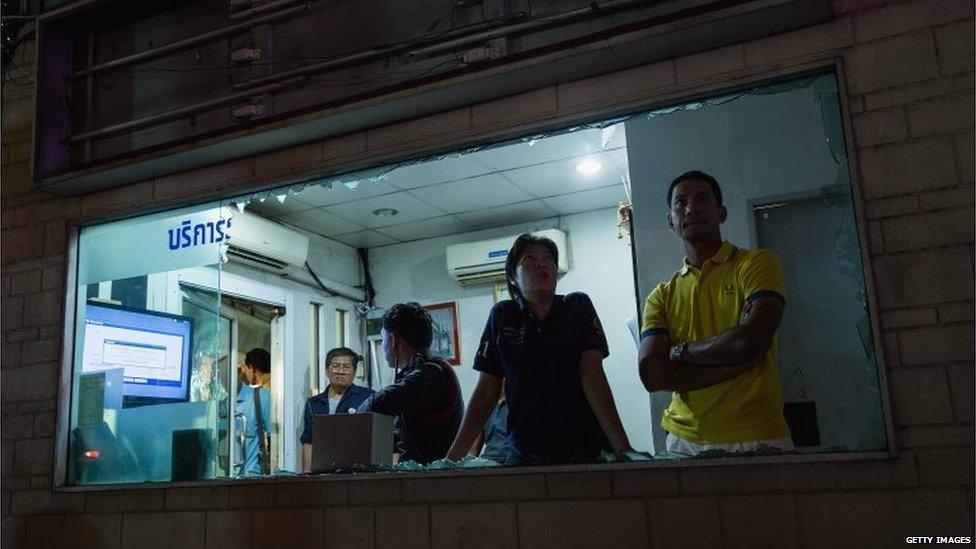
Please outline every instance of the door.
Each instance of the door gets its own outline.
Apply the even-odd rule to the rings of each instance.
[[[800,430],[815,429],[820,443],[797,447],[801,450],[871,450],[885,447],[883,413],[867,304],[852,202],[848,194],[832,197],[815,197],[755,206],[754,217],[758,247],[772,250],[779,256],[784,267],[787,305],[778,336],[779,348],[778,360],[784,401],[793,404],[792,409],[801,424]]]

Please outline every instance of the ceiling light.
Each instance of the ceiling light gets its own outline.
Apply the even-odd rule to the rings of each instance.
[[[587,175],[593,174],[599,171],[603,167],[600,163],[595,160],[591,159],[585,159],[576,164],[574,168],[577,172]]]
[[[391,208],[380,208],[372,211],[372,215],[379,217],[391,217],[396,215],[400,212],[398,210]]]

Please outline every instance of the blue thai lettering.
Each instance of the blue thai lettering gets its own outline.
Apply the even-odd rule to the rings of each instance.
[[[185,248],[192,245],[192,241],[190,235],[191,229],[192,231],[191,221],[188,219],[182,221],[180,230],[181,234],[181,248]]]
[[[221,219],[217,221],[208,221],[194,224],[189,218],[181,221],[180,227],[173,229],[168,229],[168,246],[171,251],[201,245],[211,244],[229,241],[231,237],[230,230],[232,223],[232,219]]]
[[[206,226],[203,222],[198,224],[194,225],[193,232],[193,245],[204,244],[206,243]]]
[[[179,239],[180,235],[179,227],[176,229],[169,229],[168,232],[169,237],[168,244],[170,250],[175,250],[179,249],[180,245]]]

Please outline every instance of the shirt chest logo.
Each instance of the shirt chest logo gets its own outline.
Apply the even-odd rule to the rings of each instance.
[[[506,327],[502,327],[502,338],[508,345],[515,346],[520,346],[524,343],[525,335],[525,326],[515,327],[504,326]]]

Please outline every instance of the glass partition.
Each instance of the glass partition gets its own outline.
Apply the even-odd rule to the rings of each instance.
[[[436,341],[467,405],[480,375],[474,368],[490,312],[508,300],[504,260],[517,235],[529,231],[558,241],[557,294],[585,293],[591,300],[607,353],[600,363],[635,460],[669,459],[661,417],[675,395],[647,392],[638,373],[641,307],[653,289],[682,269],[686,250],[667,222],[669,181],[693,168],[713,174],[721,186],[728,215],[721,227],[722,236],[741,249],[770,249],[782,263],[787,307],[778,332],[777,389],[795,453],[883,450],[887,446],[885,414],[858,220],[845,149],[836,77],[825,74],[744,90],[500,144],[351,173],[204,205],[82,228],[78,244],[78,285],[69,443],[68,484],[161,482],[299,473],[310,468],[315,418],[357,409],[342,399],[346,390],[381,391],[397,383],[398,370],[388,362],[380,329],[382,316],[396,303],[417,301],[432,315]],[[424,464],[369,461],[315,469],[335,472],[493,466],[505,461],[506,421],[494,416],[482,432],[484,442],[458,464],[430,459]],[[337,346],[352,350],[355,366],[329,364],[327,354]],[[359,446],[362,436],[318,440],[332,449]],[[621,458],[605,451],[588,461],[615,461]],[[266,362],[262,371],[242,366],[255,360]]]
[[[78,239],[78,285],[69,442],[68,483],[81,485],[127,482],[194,480],[226,476],[229,433],[227,387],[230,368],[225,344],[226,330],[217,311],[221,259],[233,222],[229,211],[214,204],[205,205],[83,228]],[[198,288],[213,289],[208,293],[199,293]]]
[[[667,192],[670,181],[685,170],[699,169],[718,178],[728,215],[721,227],[723,237],[738,247],[771,249],[781,260],[785,279],[786,307],[778,335],[778,371],[784,408],[797,452],[882,450],[887,446],[881,387],[864,275],[862,241],[855,211],[836,76],[824,74],[660,109],[627,120],[628,149],[642,153],[630,155],[635,233],[635,251],[641,299],[681,267],[685,251],[680,238],[668,226]],[[670,392],[651,395],[655,448],[663,448],[666,435],[658,420],[672,401]]]

